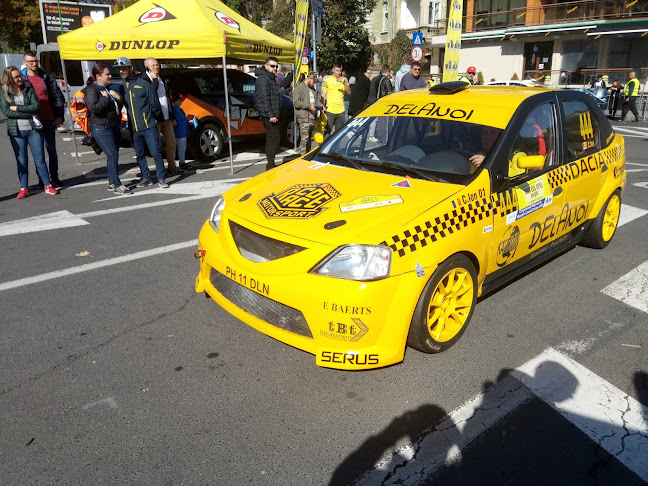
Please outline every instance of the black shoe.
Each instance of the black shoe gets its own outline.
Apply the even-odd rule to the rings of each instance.
[[[54,187],[59,188],[63,186],[63,185],[59,178],[57,177],[51,177],[51,183]]]
[[[186,163],[181,163],[180,165],[179,163],[179,168],[183,170],[191,170],[191,167]]]
[[[277,167],[276,166],[275,164],[267,164],[266,167],[266,171],[271,170]]]
[[[38,187],[39,189],[43,190],[45,186],[42,180],[40,179],[39,178]]]

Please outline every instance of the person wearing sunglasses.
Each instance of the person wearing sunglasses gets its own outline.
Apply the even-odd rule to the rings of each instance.
[[[266,170],[274,169],[275,165],[275,156],[279,149],[281,135],[280,112],[280,108],[281,104],[279,91],[276,82],[276,75],[279,65],[277,57],[267,57],[263,67],[258,68],[255,72],[256,79],[254,97],[254,105],[263,123],[266,133],[265,151],[267,159]]]
[[[400,83],[400,91],[422,88],[426,87],[426,83],[421,74],[421,67],[420,63],[415,61],[410,66],[410,71],[403,76]]]

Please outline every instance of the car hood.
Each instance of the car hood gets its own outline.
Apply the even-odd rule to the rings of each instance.
[[[377,244],[422,213],[461,190],[465,186],[447,183],[441,183],[395,175],[366,171],[298,159],[272,171],[257,176],[231,189],[224,194],[227,217],[251,222],[262,227],[299,238],[333,246],[350,243]]]

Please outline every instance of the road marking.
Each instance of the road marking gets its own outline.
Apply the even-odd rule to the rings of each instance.
[[[141,259],[191,247],[197,247],[198,239],[188,241],[151,249],[138,252],[122,256],[99,261],[47,273],[36,276],[23,278],[17,280],[0,283],[0,291],[4,291],[38,283],[81,273],[106,267]]]
[[[104,215],[145,209],[160,206],[217,197],[234,185],[249,178],[237,178],[224,180],[173,184],[167,189],[158,188],[145,190],[135,195],[162,194],[176,195],[189,193],[194,195],[176,198],[166,199],[145,203],[87,212],[76,215],[67,211],[61,211],[0,224],[0,236],[7,236],[90,224],[85,219]],[[131,199],[126,196],[113,196],[98,201],[122,201]]]
[[[648,210],[644,210],[640,208],[633,207],[628,205],[622,204],[621,207],[621,212],[619,217],[619,221],[617,227],[622,226],[638,218],[648,214]]]
[[[634,163],[630,162],[626,162],[626,165],[635,165],[644,167],[648,167],[648,164]]]
[[[36,231],[42,231],[90,224],[80,217],[73,214],[68,211],[63,210],[47,214],[4,223],[0,224],[0,236],[4,236],[28,233]]]
[[[642,311],[648,313],[648,260],[632,270],[600,291],[603,293]]]
[[[614,130],[624,131],[629,132],[644,131],[648,132],[648,128],[642,127],[636,126],[638,127],[626,126],[618,126],[614,127]]]
[[[478,395],[452,412],[429,433],[416,441],[411,441],[385,455],[375,468],[363,475],[355,484],[364,485],[384,484],[387,478],[390,484],[420,484],[444,465],[451,464],[461,459],[461,451],[486,430],[502,420],[519,406],[535,396],[542,400],[644,480],[648,480],[648,463],[645,459],[645,452],[648,448],[648,409],[639,402],[575,361],[550,347],[538,356],[519,367],[493,386],[485,393]]]

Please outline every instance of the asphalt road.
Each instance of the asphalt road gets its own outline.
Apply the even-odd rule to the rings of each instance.
[[[648,408],[648,313],[601,291],[648,260],[648,214],[622,225],[609,248],[601,251],[577,247],[478,302],[470,327],[458,345],[434,357],[409,349],[402,364],[368,372],[348,372],[316,368],[314,357],[272,339],[241,323],[192,288],[198,267],[193,257],[196,239],[217,195],[227,187],[227,180],[246,178],[262,172],[265,162],[254,147],[240,147],[234,175],[223,161],[173,180],[170,190],[139,189],[134,196],[114,196],[106,190],[104,158],[88,153],[75,162],[67,135],[59,133],[60,175],[66,186],[56,198],[41,193],[17,201],[16,168],[4,124],[0,122],[0,429],[0,484],[229,485],[428,484],[644,484],[647,466],[634,466],[596,440],[594,417],[579,421],[545,396],[533,360],[550,348],[553,362],[570,378],[583,368],[624,396],[641,430],[626,428],[622,446],[648,465],[645,426]],[[616,123],[626,135],[628,183],[623,205],[648,212],[648,125]],[[465,428],[458,428],[460,414],[475,409],[508,412]],[[132,169],[122,181],[137,181],[132,149],[123,149],[120,167]],[[648,285],[640,272],[636,287]],[[460,437],[451,438],[450,430],[460,430]]]

